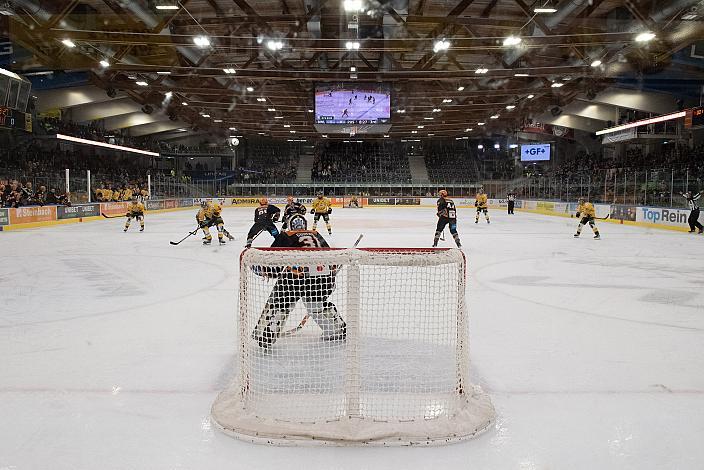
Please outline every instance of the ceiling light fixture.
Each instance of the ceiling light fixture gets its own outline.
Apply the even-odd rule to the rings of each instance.
[[[262,97],[258,97],[257,100],[259,102],[266,102],[266,98]]]
[[[565,85],[563,84],[565,83],[558,82],[554,82],[556,83],[552,83],[551,87],[554,88],[559,88]]]
[[[514,105],[507,105],[506,108],[507,110],[511,110],[515,109],[516,106]]]
[[[268,40],[266,44],[266,45],[269,50],[276,51],[283,49],[284,45],[282,41],[278,40]]]
[[[402,114],[406,112],[406,110],[404,109],[398,109],[396,112],[400,114]]]
[[[590,65],[595,68],[596,67],[600,67],[598,66],[602,65],[602,61],[597,59],[598,60],[594,60]]]
[[[65,46],[71,48],[75,48],[76,46],[76,45],[72,40],[68,39],[65,39],[61,41]]]
[[[104,68],[108,68],[110,65],[110,63],[106,60],[102,60],[98,63]]]
[[[545,7],[543,8],[535,8],[534,11],[535,13],[540,14],[551,14],[557,12],[557,9],[555,8]]]
[[[171,75],[171,72],[169,71],[156,71],[157,75]]]
[[[236,69],[232,68],[224,68],[223,71],[224,73],[229,74],[236,74]]]
[[[347,50],[356,50],[360,49],[360,43],[357,41],[350,41],[346,42],[345,46]]]
[[[426,126],[422,125],[418,125],[417,127],[418,129],[422,129]]]
[[[490,116],[490,119],[497,119],[501,116],[497,114],[494,115]]]
[[[477,125],[480,126],[484,126],[485,124],[485,122],[478,122]]]
[[[504,39],[503,44],[505,46],[515,46],[521,43],[522,39],[519,37],[511,35]]]
[[[434,118],[432,117],[424,117],[424,120],[434,120]]]
[[[344,6],[345,11],[352,12],[356,12],[362,10],[363,6],[362,5],[362,1],[360,0],[345,0],[343,4]]]
[[[184,106],[188,106],[188,103],[186,102],[182,102],[183,107]]]
[[[433,49],[435,53],[437,53],[443,51],[447,51],[450,47],[451,43],[445,39],[441,39],[443,40],[435,41]]]
[[[457,91],[462,91],[466,88],[463,86],[459,86],[457,89]]]
[[[268,108],[267,111],[271,112],[275,112],[277,110],[274,108]]]
[[[172,98],[173,94],[173,92],[171,91],[169,91],[165,93],[165,97],[168,98]]]
[[[144,81],[138,81],[137,80],[136,85],[145,87],[148,86],[148,83]]]
[[[283,116],[275,116],[274,119],[283,119]]]
[[[289,128],[292,127],[288,124],[284,124],[283,127],[285,128]]]
[[[486,74],[488,71],[488,69],[486,68],[479,68],[475,70],[475,74]]]
[[[255,89],[251,86],[247,86],[249,87],[246,87],[246,91],[249,92],[253,92],[254,90]]]
[[[536,96],[532,94],[531,94],[527,96],[527,99],[532,99]]]
[[[205,48],[211,45],[209,38],[206,36],[199,35],[201,36],[195,36],[193,39],[194,44],[199,47],[201,48]]]
[[[452,99],[443,99],[443,101],[441,102],[446,103],[452,103]]]
[[[643,43],[644,42],[648,42],[655,38],[657,36],[653,33],[651,32],[644,32],[639,34],[635,37],[635,41]]]
[[[529,74],[525,73],[515,73],[514,76],[517,77],[529,77]]]
[[[210,118],[211,116],[208,114],[202,114],[202,117],[206,118]]]
[[[435,108],[431,111],[434,113],[438,113],[441,112],[441,108]]]
[[[473,131],[473,128],[467,128],[466,127],[465,132],[469,132]]]
[[[214,119],[213,122],[216,123],[221,123],[224,121],[221,119]]]

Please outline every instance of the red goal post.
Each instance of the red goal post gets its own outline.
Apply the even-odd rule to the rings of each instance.
[[[280,445],[388,445],[445,444],[468,439],[488,429],[496,416],[488,395],[469,381],[469,336],[466,302],[466,260],[461,250],[421,248],[309,249],[245,249],[240,260],[237,375],[232,385],[219,395],[212,406],[211,417],[216,426],[228,434],[248,441]],[[262,325],[275,333],[262,343]],[[313,319],[300,325],[301,319],[309,315]]]

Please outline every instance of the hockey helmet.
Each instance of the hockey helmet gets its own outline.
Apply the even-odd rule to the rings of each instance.
[[[208,201],[206,200],[202,200],[200,204],[200,205],[202,208],[206,208],[208,205]]]
[[[289,221],[289,225],[292,230],[306,230],[307,228],[307,220],[301,215],[294,215]]]
[[[323,192],[319,192],[317,195],[318,198],[321,199],[324,197],[324,193]]]
[[[439,193],[440,197],[442,197],[444,198],[448,196],[448,195],[447,191],[443,189],[444,190],[440,190]]]

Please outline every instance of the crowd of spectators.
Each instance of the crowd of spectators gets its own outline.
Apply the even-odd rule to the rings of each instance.
[[[266,183],[291,183],[296,179],[299,159],[299,151],[297,147],[285,142],[258,140],[253,140],[248,142],[245,150],[248,156],[243,163],[236,170],[235,179],[237,183],[251,184]]]
[[[62,134],[80,138],[113,144],[137,148],[145,150],[159,151],[159,142],[149,137],[135,137],[124,134],[119,130],[107,130],[93,123],[85,124],[80,124],[68,120],[57,118],[43,117],[37,119],[38,131],[45,134]]]
[[[41,206],[48,205],[71,205],[70,194],[61,192],[54,188],[47,190],[46,186],[42,185],[35,189],[31,181],[21,181],[15,179],[11,180],[0,180],[0,207],[9,208],[14,208],[37,205]]]
[[[480,176],[477,155],[472,153],[465,142],[458,142],[430,141],[422,144],[419,152],[423,154],[430,181],[434,183],[460,183],[474,181],[478,181]]]
[[[311,171],[311,179],[316,182],[366,183],[373,182],[381,183],[386,182],[406,183],[411,181],[411,176],[408,158],[401,148],[389,143],[376,143],[340,142],[330,141],[321,143],[316,146],[313,167]]]

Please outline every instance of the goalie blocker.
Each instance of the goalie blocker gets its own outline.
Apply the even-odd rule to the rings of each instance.
[[[283,445],[314,444],[351,445],[388,445],[443,444],[469,439],[487,429],[494,420],[494,410],[488,395],[469,382],[468,323],[465,299],[465,259],[460,249],[396,249],[268,248],[247,250],[242,254],[240,269],[238,371],[234,384],[220,394],[212,406],[212,421],[225,433],[253,442]],[[270,307],[273,293],[289,313],[276,328],[290,331],[310,310],[306,296],[318,302],[320,316],[304,323],[293,335],[279,335],[274,342],[260,346],[261,316]],[[295,271],[320,273],[320,284],[289,276]],[[344,325],[344,335],[333,336]]]

